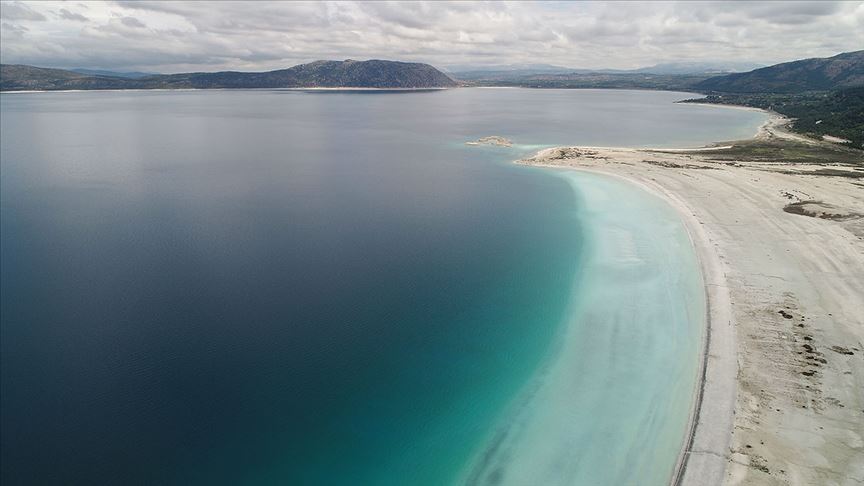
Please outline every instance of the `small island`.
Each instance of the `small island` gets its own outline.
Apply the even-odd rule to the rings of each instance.
[[[509,139],[499,136],[487,136],[478,139],[474,141],[465,142],[466,145],[476,146],[485,145],[511,147],[513,142]]]

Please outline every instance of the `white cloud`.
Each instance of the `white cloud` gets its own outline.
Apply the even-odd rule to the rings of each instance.
[[[146,25],[138,19],[134,17],[121,17],[121,23],[127,27],[138,28],[146,28]]]
[[[57,14],[61,19],[86,22],[90,20],[85,16],[83,14],[72,12],[64,8],[57,13]]]
[[[9,2],[0,2],[0,15],[3,19],[13,21],[17,20],[32,21],[45,21],[46,17],[42,14],[30,8],[23,2],[14,1]]]
[[[587,68],[629,68],[676,60],[728,60],[772,63],[808,57],[826,56],[864,47],[864,2],[664,2],[660,3],[612,2],[479,3],[469,2],[277,2],[119,1],[105,2],[0,1],[1,24],[0,53],[3,63],[23,63],[43,66],[149,70],[168,72],[229,69],[252,70],[276,69],[316,59],[377,58],[421,61],[441,66],[471,63],[484,64],[545,63]]]

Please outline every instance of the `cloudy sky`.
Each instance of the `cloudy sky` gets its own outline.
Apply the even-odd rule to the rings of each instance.
[[[864,2],[766,2],[577,3],[561,2],[532,3],[416,2],[298,2],[104,1],[4,1],[0,2],[0,56],[2,62],[66,68],[77,67],[164,72],[277,69],[317,59],[364,59],[375,58],[429,62],[437,66],[542,63],[581,68],[634,68],[668,61],[744,61],[767,64],[809,57],[821,57],[864,48]]]

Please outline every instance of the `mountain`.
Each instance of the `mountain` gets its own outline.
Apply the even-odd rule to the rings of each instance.
[[[718,74],[733,73],[749,71],[762,67],[761,65],[745,62],[736,62],[681,62],[663,63],[637,69],[631,72],[671,75],[706,74],[714,73]]]
[[[557,70],[551,69],[541,70],[529,68],[526,69],[488,70],[483,69],[470,71],[455,71],[451,73],[454,78],[465,81],[498,80],[517,80],[523,78],[534,76],[557,75],[569,73],[586,73],[591,72],[586,70],[563,69]]]
[[[493,76],[519,76],[539,74],[560,74],[574,72],[589,72],[589,70],[577,69],[561,66],[546,64],[511,64],[489,65],[476,65],[466,64],[464,65],[449,65],[445,67],[447,72],[453,75],[455,78],[465,80],[487,78]]]
[[[590,89],[647,89],[681,91],[690,90],[695,83],[700,82],[710,77],[710,75],[694,74],[668,75],[627,71],[593,71],[571,70],[565,73],[524,73],[520,71],[510,72],[484,72],[456,73],[457,78],[464,81],[467,86],[514,86],[532,88]]]
[[[155,75],[158,73],[136,72],[122,72],[103,70],[77,68],[69,70],[76,73],[87,75],[104,76],[137,79]]]
[[[153,75],[135,79],[100,75],[90,75],[61,70],[19,65],[0,65],[0,91],[27,90],[114,89],[169,89],[264,88],[438,88],[458,86],[456,82],[442,72],[427,64],[377,60],[361,61],[347,60],[343,61],[317,61],[281,70],[265,72],[239,72],[191,73],[164,75]]]
[[[696,84],[694,88],[703,91],[733,93],[798,93],[808,91],[825,91],[860,86],[864,86],[864,50],[840,54],[827,58],[815,58],[783,63],[747,72],[714,77]]]
[[[494,65],[478,64],[470,64],[450,65],[444,66],[446,71],[455,73],[460,72],[496,72],[519,71],[542,72],[569,72],[575,69],[556,65],[532,63],[526,64],[498,64]]]
[[[123,82],[117,78],[87,75],[64,70],[43,68],[23,65],[0,65],[0,91],[15,90],[47,90],[70,89],[97,89],[85,86],[107,86],[116,87]]]
[[[500,76],[507,74],[522,75],[567,74],[635,74],[686,75],[709,74],[722,74],[749,71],[764,66],[752,63],[732,61],[724,62],[677,62],[663,63],[635,69],[595,69],[575,68],[544,64],[525,64],[491,65],[484,66],[464,65],[447,66],[447,71],[453,73],[460,79],[476,78],[480,74]]]
[[[466,66],[452,67],[449,70],[456,79],[477,82],[511,82],[515,84],[525,85],[534,80],[541,79],[548,81],[550,77],[567,78],[574,86],[583,87],[592,86],[595,79],[612,79],[616,81],[607,84],[613,87],[652,87],[657,85],[657,76],[666,77],[683,76],[700,81],[713,75],[752,70],[761,66],[752,63],[734,62],[680,62],[666,63],[635,69],[583,69],[541,64],[506,65],[475,67]],[[670,88],[681,89],[683,78],[674,80]],[[643,82],[643,78],[648,82]]]

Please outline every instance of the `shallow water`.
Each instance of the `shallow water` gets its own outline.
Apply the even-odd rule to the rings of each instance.
[[[608,424],[619,432],[601,436],[574,423],[566,440],[595,441],[597,449],[577,449],[565,460],[582,484],[602,484],[610,470],[669,471],[666,457],[632,452],[676,442],[685,405],[667,398],[687,387],[701,323],[682,318],[685,294],[668,294],[668,305],[597,307],[588,304],[619,302],[629,281],[639,296],[672,277],[662,269],[695,269],[686,248],[654,262],[654,247],[677,239],[650,229],[653,220],[666,229],[668,209],[630,188],[582,175],[515,166],[509,161],[544,145],[682,146],[750,136],[765,117],[753,112],[671,103],[689,94],[629,91],[459,90],[416,93],[314,93],[279,91],[45,93],[0,95],[0,210],[2,479],[4,484],[78,484],[143,482],[169,484],[442,484],[460,479],[501,431],[511,431],[506,446],[561,443],[535,439],[562,406],[592,414],[591,423]],[[649,263],[628,270],[605,261],[604,241]],[[514,148],[466,147],[463,142],[487,135],[506,135],[518,144]],[[512,465],[509,474],[550,470],[542,453]],[[653,235],[649,243],[623,239],[617,227]],[[641,387],[619,389],[620,375],[635,372]],[[558,388],[567,375],[579,379],[579,390]],[[517,415],[527,425],[520,436],[509,425]],[[619,396],[645,407],[618,408]],[[603,206],[604,196],[634,203]],[[530,400],[548,395],[548,410]]]
[[[471,483],[509,485],[669,484],[693,403],[706,310],[701,273],[688,233],[675,209],[656,196],[628,182],[604,175],[570,171],[561,174],[570,180],[577,195],[583,242],[582,266],[570,313],[547,363],[498,426],[492,441],[495,447],[478,456],[469,476]]]

